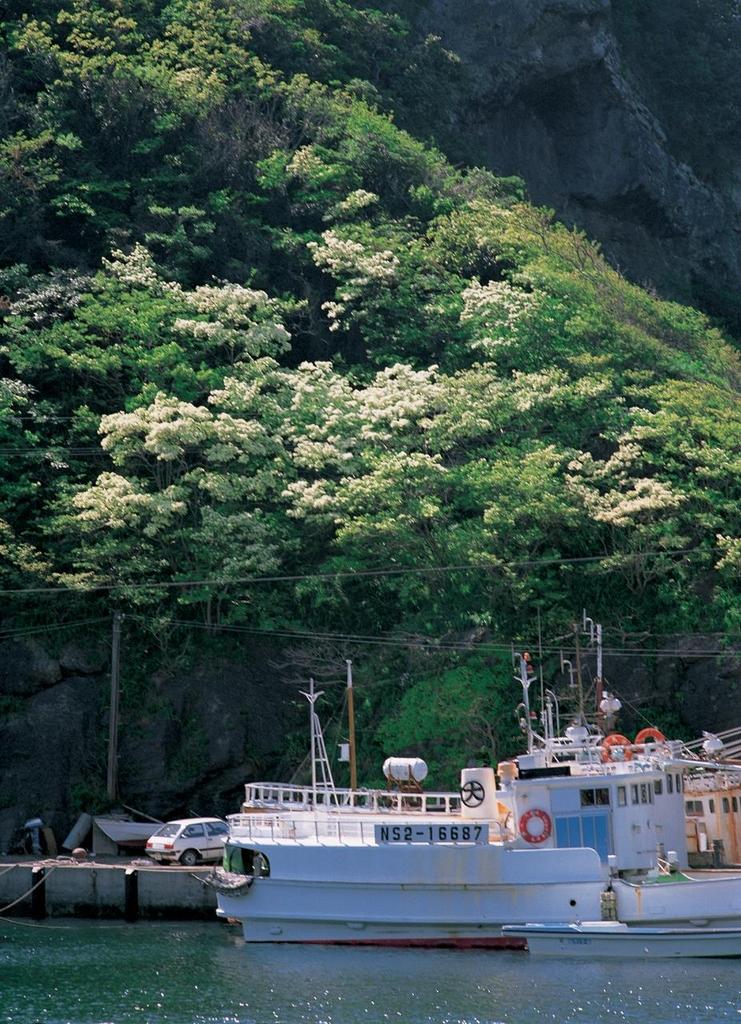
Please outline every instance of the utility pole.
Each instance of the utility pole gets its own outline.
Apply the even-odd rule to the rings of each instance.
[[[348,715],[348,736],[350,767],[350,786],[351,790],[357,789],[357,777],[355,731],[354,700],[354,696],[352,672],[352,660],[346,659],[347,671],[347,693]]]
[[[107,781],[107,792],[109,800],[114,801],[118,798],[118,734],[120,679],[120,645],[122,613],[116,610],[113,615],[112,645],[111,652],[111,679]]]

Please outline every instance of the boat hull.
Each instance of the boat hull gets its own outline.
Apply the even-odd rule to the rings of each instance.
[[[599,958],[640,959],[651,958],[741,958],[741,928],[713,929],[691,928],[683,929],[637,928],[615,923],[611,928],[609,924],[598,922],[594,924],[552,926],[534,925],[523,927],[507,927],[504,933],[510,937],[526,940],[529,952],[535,956],[549,956],[592,959]]]
[[[240,921],[245,941],[251,943],[289,943],[358,946],[374,946],[392,948],[444,948],[473,949],[478,948],[523,950],[527,947],[524,939],[503,934],[501,925],[491,926],[459,927],[440,924],[426,926],[418,924],[412,926],[385,922],[348,922],[312,920],[295,920],[274,918],[256,920],[247,918]]]
[[[381,885],[283,882],[271,879],[256,879],[251,888],[242,895],[219,894],[219,915],[240,922],[247,942],[309,942],[329,944],[522,948],[524,943],[503,935],[502,926],[513,921],[541,920],[561,921],[571,913],[592,916],[599,913],[600,894],[604,886],[601,881],[522,886],[430,885]]]
[[[680,880],[651,884],[634,885],[622,879],[613,882],[617,900],[618,919],[628,924],[639,926],[680,926],[730,928],[741,928],[741,876],[736,872],[728,875],[705,878],[688,878],[681,875]]]

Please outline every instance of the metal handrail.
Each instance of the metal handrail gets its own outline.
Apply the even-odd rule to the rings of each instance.
[[[383,812],[442,814],[458,813],[461,805],[459,792],[433,792],[415,793],[369,789],[358,790],[336,789],[258,782],[245,785],[245,804],[256,809],[279,809],[294,810],[305,809],[338,812],[349,811],[375,813]]]
[[[717,772],[712,775],[688,775],[685,779],[685,792],[690,794],[695,793],[703,793],[728,790],[741,788],[741,767],[737,771]]]
[[[342,845],[375,845],[375,826],[380,823],[376,820],[353,820],[337,817],[323,817],[316,815],[286,815],[282,814],[267,816],[252,813],[231,815],[227,818],[230,828],[230,836],[235,839],[246,839],[257,842],[262,841],[297,843],[311,842],[321,845],[325,842]],[[490,843],[505,843],[515,840],[513,832],[497,819],[486,819],[490,829]]]

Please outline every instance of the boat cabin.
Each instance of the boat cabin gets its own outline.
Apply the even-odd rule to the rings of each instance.
[[[630,762],[622,765],[584,766],[577,763],[563,767],[567,774],[543,774],[525,769],[513,786],[519,836],[530,845],[558,848],[588,847],[596,850],[603,862],[609,862],[621,871],[646,871],[656,867],[658,848],[673,852],[672,860],[683,866],[688,862],[683,812],[682,772]]]

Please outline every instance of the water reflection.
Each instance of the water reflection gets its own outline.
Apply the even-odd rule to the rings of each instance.
[[[659,1024],[702,1024],[741,1019],[738,961],[571,962],[567,960],[535,961],[523,953],[288,946],[246,946],[236,930],[222,924],[103,924],[51,922],[37,927],[0,921],[0,1023],[5,1024],[274,1024],[353,1024],[390,1021],[405,1024],[536,1024],[543,1021],[583,1024],[614,1021]]]

